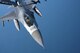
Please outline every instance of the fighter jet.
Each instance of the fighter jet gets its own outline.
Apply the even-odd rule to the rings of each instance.
[[[14,20],[14,23],[18,31],[19,31],[20,28],[19,22],[23,24],[24,27],[26,28],[26,29],[30,34],[33,38],[40,46],[44,47],[44,45],[43,45],[43,39],[39,30],[38,25],[37,24],[34,16],[34,12],[36,12],[39,16],[42,16],[41,12],[38,10],[38,8],[36,7],[36,3],[31,0],[26,0],[24,1],[24,0],[16,0],[16,2],[13,2],[9,0],[8,1],[12,2],[9,5],[14,5],[11,7],[14,8],[15,10],[12,11],[13,11],[1,17],[0,17],[0,20],[2,20],[4,22],[5,20]],[[7,0],[5,0],[7,2]],[[8,5],[8,3],[7,4]],[[5,3],[5,2],[4,2]],[[2,3],[1,3],[2,4]],[[6,4],[5,4],[6,5]],[[15,5],[16,4],[16,5]]]

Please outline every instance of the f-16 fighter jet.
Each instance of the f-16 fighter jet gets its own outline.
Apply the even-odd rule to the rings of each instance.
[[[41,12],[40,12],[36,6],[36,5],[39,1],[40,4],[40,1],[38,0],[16,0],[15,2],[8,0],[0,0],[1,4],[9,5],[12,6],[10,5],[14,6],[12,8],[16,9],[14,10],[8,14],[7,14],[4,16],[0,17],[0,21],[1,19],[4,23],[5,20],[14,20],[14,23],[18,31],[20,30],[20,27],[19,22],[23,24],[23,25],[33,38],[37,43],[43,47],[44,47],[43,44],[43,39],[40,32],[38,28],[38,26],[35,19],[34,14],[34,12],[38,14],[40,16],[42,16]]]

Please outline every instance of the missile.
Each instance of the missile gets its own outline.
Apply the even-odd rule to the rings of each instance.
[[[40,16],[42,16],[42,14],[36,6],[35,6],[33,10]]]
[[[2,21],[2,25],[4,28],[4,21]]]
[[[14,19],[14,23],[17,30],[19,31],[20,29],[20,25],[18,20],[16,19]]]

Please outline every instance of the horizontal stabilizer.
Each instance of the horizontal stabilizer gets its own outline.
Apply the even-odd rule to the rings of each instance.
[[[1,17],[0,16],[0,20],[4,21],[9,20],[16,19],[16,15],[14,11],[11,12]]]

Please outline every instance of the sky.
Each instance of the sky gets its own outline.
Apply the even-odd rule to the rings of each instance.
[[[43,1],[45,0],[41,0],[41,4],[39,4],[37,5],[41,12],[42,12],[43,16],[41,17],[39,17],[36,13],[35,16],[36,20],[38,24],[40,30],[42,34],[44,41],[44,47],[46,48],[43,48],[40,46],[35,42],[27,31],[21,23],[20,26],[21,26],[20,31],[17,31],[14,25],[13,21],[8,22],[6,21],[5,20],[5,25],[3,28],[1,20],[0,22],[0,53],[80,53],[80,0],[49,0],[46,2]],[[0,16],[2,16],[9,12],[10,11],[11,11],[10,7],[9,9],[8,6],[0,5]]]

